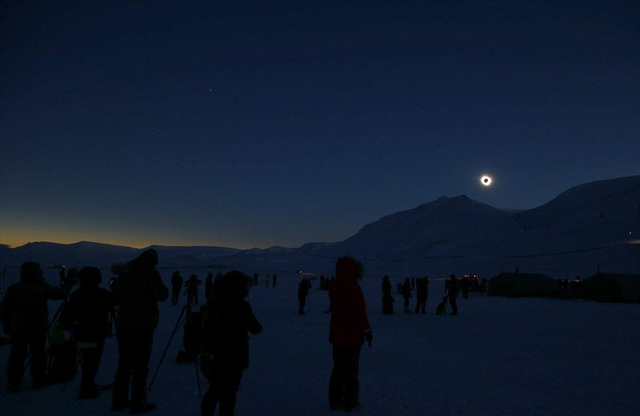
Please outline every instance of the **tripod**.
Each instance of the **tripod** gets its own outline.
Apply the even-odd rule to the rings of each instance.
[[[188,308],[190,312],[190,305],[184,305],[179,315],[173,330],[168,341],[163,353],[161,357],[155,372],[148,386],[148,390],[150,391],[158,373],[167,353],[173,339],[175,335],[185,323],[187,319],[188,315],[184,316]],[[198,367],[198,360],[194,360],[195,366],[198,389],[200,396],[202,395],[201,390],[199,374]]]

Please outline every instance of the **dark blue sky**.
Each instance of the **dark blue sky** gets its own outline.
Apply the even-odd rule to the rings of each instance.
[[[637,1],[216,1],[7,1],[0,8],[0,243],[19,245],[31,241],[75,242],[85,240],[142,247],[149,245],[297,246],[307,242],[343,240],[380,217],[446,196],[465,195],[496,207],[531,208],[547,202],[569,187],[590,181],[640,174],[640,7]],[[495,183],[489,189],[479,185],[481,174],[492,174]]]

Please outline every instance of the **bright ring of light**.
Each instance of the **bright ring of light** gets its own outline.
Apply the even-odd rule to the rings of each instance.
[[[492,178],[488,176],[485,175],[480,178],[480,181],[482,185],[487,187],[491,185],[492,183]]]

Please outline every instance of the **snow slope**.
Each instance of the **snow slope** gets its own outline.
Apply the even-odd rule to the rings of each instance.
[[[387,317],[381,313],[380,291],[381,273],[368,269],[362,284],[374,333],[373,348],[363,348],[361,360],[361,416],[421,416],[428,414],[465,416],[526,415],[564,416],[637,415],[640,410],[640,331],[640,304],[604,304],[573,300],[517,299],[477,296],[459,300],[460,316],[435,316],[433,312],[444,291],[442,280],[432,279],[427,315],[399,314],[401,299],[396,295],[396,314]],[[279,273],[278,288],[254,287],[248,296],[255,313],[266,329],[262,334],[252,337],[250,367],[245,373],[238,398],[237,415],[299,415],[322,416],[342,414],[328,410],[327,388],[331,365],[331,349],[327,341],[329,315],[322,312],[327,308],[327,292],[311,290],[308,315],[298,316],[296,293],[300,275],[293,273]],[[21,393],[11,394],[4,390],[9,347],[0,347],[0,404],[3,415],[74,416],[128,414],[110,412],[110,392],[94,400],[82,401],[76,399],[78,377],[66,387],[57,384],[38,391],[31,390],[28,378]],[[159,406],[152,416],[197,416],[199,401],[195,366],[174,364],[174,359],[180,347],[181,331],[173,341],[148,398]],[[175,326],[181,307],[161,303],[161,325],[156,334],[150,379]],[[97,382],[108,383],[116,370],[116,341],[109,339]],[[56,270],[49,270],[46,277],[53,283],[57,282]],[[201,269],[181,269],[181,274],[202,273]],[[164,280],[168,283],[171,270],[162,270]],[[391,274],[391,281],[396,284],[403,276]],[[15,282],[16,276],[12,270],[7,283]],[[50,306],[52,313],[59,303],[53,301]]]
[[[638,273],[640,266],[640,175],[583,184],[565,191],[548,203],[534,209],[516,212],[497,209],[464,196],[451,198],[443,197],[412,209],[385,216],[378,221],[366,225],[352,237],[337,243],[310,243],[297,248],[273,247],[269,249],[240,250],[220,247],[158,247],[161,267],[176,268],[184,265],[246,267],[258,270],[296,271],[303,268],[319,273],[330,274],[336,257],[351,254],[365,260],[368,266],[381,272],[442,277],[451,274],[477,273],[484,277],[492,277],[503,271],[511,271],[517,266],[522,272],[547,274],[553,278],[572,278],[576,275],[590,276],[599,271],[617,273]],[[90,264],[106,267],[117,261],[124,261],[134,256],[139,250],[93,243],[82,242],[70,245],[35,243],[12,249],[0,246],[0,265],[16,267],[23,261],[35,260],[47,265],[64,264],[69,267]]]

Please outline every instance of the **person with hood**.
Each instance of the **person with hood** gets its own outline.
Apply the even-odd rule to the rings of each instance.
[[[264,329],[253,313],[250,304],[245,300],[252,282],[250,277],[238,271],[230,271],[214,282],[215,292],[209,305],[204,325],[203,359],[201,367],[203,373],[210,383],[208,390],[204,395],[200,406],[202,416],[212,416],[220,402],[220,416],[234,416],[237,394],[244,370],[248,368],[249,358],[249,338],[248,333],[258,334]]]
[[[116,305],[116,298],[110,291],[99,287],[102,280],[100,269],[96,267],[84,267],[79,271],[78,276],[80,287],[72,293],[68,301],[63,307],[60,318],[63,329],[70,330],[77,349],[82,355],[82,375],[78,398],[83,399],[98,397],[100,393],[99,389],[94,380],[98,371],[105,344],[105,340],[109,333],[111,324],[110,319]]]
[[[336,279],[331,285],[329,291],[331,306],[331,315],[329,341],[332,345],[333,365],[329,386],[329,396],[330,406],[332,410],[343,409],[350,412],[360,409],[359,394],[359,360],[361,348],[365,340],[371,348],[372,336],[372,330],[367,317],[364,297],[358,281],[363,275],[363,267],[361,263],[352,257],[342,257],[337,260],[336,267]]]
[[[381,285],[382,295],[382,304],[383,314],[393,314],[393,307],[394,299],[392,295],[392,285],[387,274],[383,277],[383,281]]]
[[[169,292],[155,267],[158,262],[158,253],[152,249],[148,249],[136,258],[123,265],[113,265],[112,270],[120,275],[112,284],[112,289],[118,300],[119,306],[118,315],[116,321],[116,329],[119,351],[118,367],[115,375],[112,396],[112,410],[117,411],[130,407],[131,414],[138,414],[150,411],[156,408],[155,404],[148,403],[146,393],[147,385],[146,380],[149,370],[149,361],[152,349],[154,332],[158,324],[159,318],[158,301],[165,301],[168,297]],[[131,379],[131,394],[129,402],[129,391]]]
[[[47,300],[63,300],[68,294],[70,287],[66,285],[58,288],[47,283],[44,279],[42,269],[38,263],[32,262],[26,262],[21,265],[20,272],[20,282],[12,285],[8,288],[0,305],[0,311],[1,321],[4,331],[11,338],[11,347],[7,371],[8,382],[7,391],[16,392],[20,390],[25,368],[25,360],[29,352],[31,358],[30,371],[34,388],[42,388],[46,383],[47,359],[46,349],[47,335],[49,327]]]

